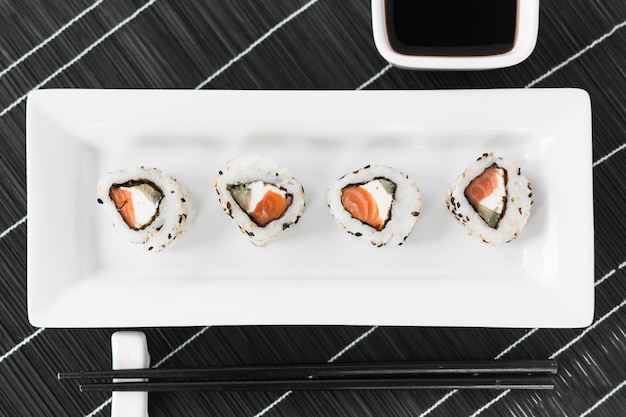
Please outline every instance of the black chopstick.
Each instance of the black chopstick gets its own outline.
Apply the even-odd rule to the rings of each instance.
[[[189,368],[153,368],[67,372],[60,372],[57,376],[59,380],[68,379],[121,379],[125,378],[176,379],[192,379],[225,380],[244,378],[248,379],[257,378],[270,379],[285,378],[283,379],[334,377],[403,376],[467,375],[508,374],[536,374],[540,373],[553,374],[557,373],[557,362],[548,360],[540,361],[499,361],[477,362],[421,362],[375,363],[322,364],[229,366]]]
[[[144,392],[173,391],[239,391],[262,390],[329,390],[468,389],[553,389],[554,385],[552,377],[557,371],[557,363],[553,361],[490,361],[486,362],[427,362],[324,364],[230,366],[191,368],[155,368],[68,372],[60,372],[57,379],[108,380],[105,382],[87,382],[80,385],[81,392],[112,391],[140,391]]]
[[[411,390],[438,389],[488,389],[492,390],[521,389],[544,390],[555,388],[551,375],[527,376],[508,376],[463,376],[432,378],[428,377],[414,378],[357,378],[345,379],[341,378],[321,379],[227,381],[181,381],[89,383],[80,385],[81,392],[121,391],[162,392],[199,391],[232,391],[315,390]]]

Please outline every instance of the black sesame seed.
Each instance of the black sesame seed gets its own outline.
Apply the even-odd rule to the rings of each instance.
[[[171,190],[170,193],[173,194],[175,193],[175,190]]]
[[[168,239],[169,241],[172,237],[172,235],[170,234],[168,234]]]
[[[99,198],[98,197],[97,201],[99,204],[103,204],[103,200]]]
[[[255,236],[253,232],[249,231],[246,231],[246,234],[251,237],[254,237]]]
[[[219,175],[223,175],[223,173],[220,169],[218,172]]]
[[[419,216],[419,212],[418,211],[414,211],[410,214],[415,217]]]
[[[148,252],[149,251],[153,250],[153,246],[151,246],[148,248]]]
[[[367,165],[362,169],[368,169],[372,166],[369,164]]]
[[[282,228],[284,230],[285,230],[291,226],[287,223],[283,223]]]
[[[362,233],[361,232],[357,232],[353,234],[358,237],[362,236]]]
[[[181,198],[181,202],[185,203],[186,202],[185,198]]]

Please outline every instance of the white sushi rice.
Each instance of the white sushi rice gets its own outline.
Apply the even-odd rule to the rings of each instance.
[[[452,185],[446,198],[447,207],[453,215],[466,229],[469,235],[475,236],[484,242],[494,245],[510,242],[518,236],[527,223],[530,216],[533,197],[530,182],[521,172],[519,165],[514,161],[502,158],[490,153],[485,153],[480,157],[457,178]],[[465,196],[465,190],[472,180],[477,177],[494,164],[507,171],[507,196],[504,214],[498,222],[497,228],[490,227],[476,211]]]
[[[305,205],[305,194],[302,186],[291,172],[274,161],[262,155],[249,155],[230,160],[221,168],[215,180],[214,185],[218,200],[226,214],[233,220],[245,237],[249,239],[255,246],[263,246],[269,241],[277,237],[287,229],[295,225],[299,220],[303,213]],[[227,187],[242,184],[249,184],[256,181],[261,181],[279,188],[292,196],[292,201],[283,215],[262,227],[256,224],[248,214],[239,205]]]
[[[149,167],[139,167],[130,169],[123,169],[106,173],[100,180],[97,187],[97,200],[105,209],[112,221],[115,228],[126,240],[139,245],[145,250],[159,252],[166,248],[184,232],[190,222],[191,208],[191,197],[182,184],[174,178],[166,174],[163,170]],[[118,211],[108,192],[112,186],[128,183],[130,181],[149,181],[158,187],[163,195],[159,205],[157,214],[152,222],[140,230],[136,230],[128,226]]]
[[[386,245],[401,245],[406,241],[414,226],[422,206],[420,191],[416,185],[406,174],[391,167],[383,166],[367,166],[344,175],[329,186],[327,193],[327,204],[332,215],[340,225],[344,228],[346,232],[361,240],[365,240],[378,247]],[[390,215],[382,230],[377,229],[353,217],[344,207],[341,200],[343,188],[353,185],[362,185],[378,178],[383,178],[389,180],[395,184],[396,188],[391,202]]]

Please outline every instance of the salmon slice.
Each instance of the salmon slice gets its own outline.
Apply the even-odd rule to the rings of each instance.
[[[497,228],[498,224],[504,213],[506,206],[506,171],[494,164],[486,169],[469,183],[464,192],[465,196],[476,211],[490,227]]]
[[[130,228],[137,229],[136,224],[135,211],[132,198],[132,195],[130,191],[119,187],[111,187],[109,191],[109,196],[113,201],[116,208],[122,217],[125,222]]]
[[[249,213],[249,214],[258,226],[263,227],[272,221],[277,219],[283,216],[292,201],[292,196],[288,194],[284,196],[274,191],[270,190],[263,195],[263,199],[259,201],[253,211]]]
[[[378,205],[371,193],[361,186],[347,186],[342,191],[341,202],[344,207],[352,216],[354,218],[380,231],[384,228],[384,222],[379,213]]]
[[[483,200],[494,192],[497,188],[499,184],[498,180],[499,170],[496,165],[486,168],[484,172],[473,180],[470,183],[465,190],[465,195],[469,202],[474,206],[478,205]]]

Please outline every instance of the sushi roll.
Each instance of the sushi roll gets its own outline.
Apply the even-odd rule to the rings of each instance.
[[[133,169],[123,169],[105,174],[100,180],[97,187],[97,202],[102,205],[110,217],[116,230],[129,241],[140,245],[148,251],[159,252],[166,248],[179,236],[183,233],[189,223],[190,209],[190,196],[181,183],[169,176],[162,170],[156,168],[140,167]]]
[[[454,181],[446,198],[447,207],[455,218],[466,228],[469,235],[475,236],[484,242],[494,245],[509,242],[517,237],[525,226],[530,216],[533,197],[530,181],[521,173],[521,169],[516,162],[499,157],[491,153],[484,153]]]
[[[257,246],[263,246],[269,241],[277,237],[285,230],[297,224],[304,211],[305,203],[305,194],[302,186],[288,169],[263,156],[257,155],[251,155],[229,160],[218,173],[214,185],[218,200],[226,214],[230,217],[247,239]]]
[[[421,198],[419,189],[413,181],[409,179],[407,175],[391,167],[369,165],[346,174],[329,186],[327,193],[327,204],[332,215],[345,231],[358,239],[369,241],[373,245],[379,247],[386,245],[401,245],[406,241],[414,226],[421,209]]]

